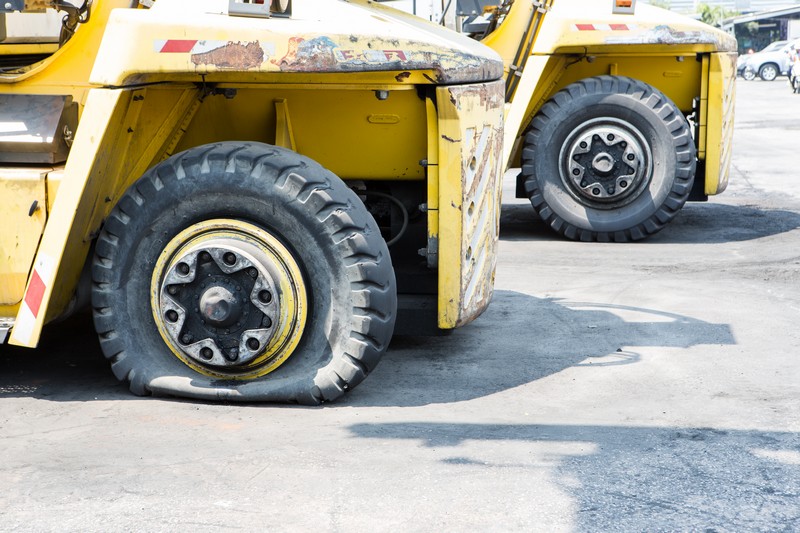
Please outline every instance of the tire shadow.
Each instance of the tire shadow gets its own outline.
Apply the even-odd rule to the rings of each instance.
[[[637,242],[636,245],[681,244],[711,244],[748,241],[781,234],[800,228],[800,212],[782,208],[769,209],[753,205],[737,205],[717,203],[688,203],[681,211],[665,228],[658,233],[642,241]],[[500,239],[511,241],[535,240],[540,241],[553,241],[564,240],[547,227],[535,214],[529,203],[505,203],[502,208],[500,226]]]
[[[593,366],[633,364],[640,360],[639,354],[626,348],[632,346],[688,347],[700,344],[735,344],[728,324],[713,324],[685,316],[638,308],[580,303],[538,298],[511,291],[496,291],[490,308],[476,321],[443,337],[396,337],[376,371],[357,388],[333,405],[370,406],[416,406],[470,400],[529,383],[576,365],[586,364],[587,358],[603,358],[592,362]],[[89,315],[80,315],[46,328],[41,345],[36,350],[0,345],[0,397],[29,397],[59,401],[126,400],[138,399],[116,380],[101,352]],[[622,320],[620,313],[638,318],[635,322]]]
[[[81,313],[55,324],[48,325],[43,331],[41,342],[35,350],[0,344],[0,399],[11,397],[29,397],[59,401],[121,400],[137,399],[114,376],[100,349],[90,314]]]
[[[598,305],[538,298],[512,291],[496,291],[491,305],[479,319],[445,337],[397,337],[375,372],[352,394],[345,397],[340,403],[356,406],[393,406],[406,407],[471,400],[520,386],[557,373],[572,366],[588,364],[587,359],[598,358],[591,366],[634,364],[640,360],[640,354],[626,347],[686,348],[702,344],[736,344],[729,324],[713,324],[689,317],[647,309],[612,305]],[[636,319],[631,322],[620,318],[619,314]]]

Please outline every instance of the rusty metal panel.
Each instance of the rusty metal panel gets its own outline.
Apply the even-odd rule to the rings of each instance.
[[[503,168],[502,156],[504,85],[502,81],[488,83],[437,88],[439,122],[439,328],[453,328],[466,324],[481,314],[491,299],[495,274]]]

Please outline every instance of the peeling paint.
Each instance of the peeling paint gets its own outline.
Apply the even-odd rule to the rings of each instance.
[[[411,71],[420,70],[433,71],[433,76],[424,73],[425,78],[434,84],[474,82],[496,79],[502,77],[502,62],[489,60],[455,49],[444,48],[431,50],[429,45],[412,41],[402,42],[395,39],[370,39],[357,48],[353,46],[355,42],[349,37],[340,44],[328,36],[321,36],[310,39],[296,36],[289,39],[285,56],[269,61],[285,72],[331,72],[400,71],[396,81],[402,81],[411,76]]]
[[[205,65],[212,65],[218,68],[223,69],[248,70],[260,67],[265,59],[265,53],[258,41],[245,43],[231,41],[222,46],[206,52],[193,54],[191,56],[192,63],[198,66]]]
[[[711,31],[680,31],[666,25],[659,25],[644,32],[636,33],[631,33],[625,36],[615,35],[605,39],[605,44],[665,44],[669,45],[676,44],[711,44],[721,51],[736,51],[736,41],[727,35]]]

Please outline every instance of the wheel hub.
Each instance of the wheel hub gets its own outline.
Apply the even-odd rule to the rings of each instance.
[[[626,122],[608,118],[591,120],[578,126],[567,138],[562,148],[560,159],[562,163],[561,167],[562,179],[572,195],[582,202],[593,207],[606,208],[615,208],[633,200],[648,182],[651,172],[651,157],[649,148],[642,135],[635,127]]]
[[[223,327],[232,325],[240,318],[247,302],[241,300],[234,294],[222,285],[209,287],[200,297],[199,306],[200,311],[206,322],[218,327]]]
[[[162,334],[177,356],[190,365],[236,376],[254,373],[261,375],[276,367],[287,358],[298,341],[305,318],[305,296],[300,272],[290,253],[267,233],[251,225],[235,221],[221,221],[222,227],[212,221],[189,228],[177,236],[167,247],[161,257],[168,256],[168,261],[154,271],[153,283],[157,293],[154,303],[154,314]]]

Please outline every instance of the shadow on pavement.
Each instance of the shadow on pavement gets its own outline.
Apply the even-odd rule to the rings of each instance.
[[[709,323],[686,316],[639,308],[581,303],[539,298],[511,291],[496,291],[489,309],[476,321],[446,337],[396,337],[376,372],[341,402],[352,405],[413,406],[471,400],[526,384],[577,365],[607,366],[636,363],[641,359],[636,347],[686,348],[702,344],[736,344],[729,325]]]
[[[637,363],[641,356],[632,348],[643,346],[681,348],[702,344],[734,344],[733,335],[728,324],[713,324],[685,316],[644,309],[611,305],[586,304],[539,298],[511,291],[497,291],[488,310],[475,322],[444,337],[396,337],[376,373],[338,403],[367,406],[413,406],[469,400],[519,386],[559,372],[566,368],[586,363],[587,358],[602,358],[590,364],[599,366]],[[35,350],[0,345],[0,397],[32,397],[60,401],[81,401],[135,398],[115,379],[99,348],[89,317],[79,316],[47,328],[42,344]]]
[[[36,349],[21,348],[8,345],[0,345],[0,399],[7,397],[29,397],[61,401],[80,401],[122,399],[136,399],[113,375],[108,362],[104,359],[93,328],[91,316],[87,314],[79,314],[59,323],[49,325],[44,329],[42,340]]]
[[[372,439],[420,440],[426,447],[437,448],[439,458],[452,448],[452,455],[440,461],[454,469],[488,468],[507,479],[517,470],[518,476],[544,478],[554,491],[566,495],[575,514],[572,530],[579,531],[670,531],[797,531],[800,527],[800,434],[790,432],[720,430],[704,428],[636,427],[565,425],[496,425],[453,423],[364,423],[348,427],[354,437]],[[516,441],[513,449],[496,445],[500,441]],[[535,513],[536,501],[531,501],[531,513]]]
[[[789,232],[800,227],[800,212],[783,209],[765,209],[750,205],[733,205],[713,203],[689,203],[661,232],[635,245],[682,244],[704,244],[748,241]],[[558,241],[563,239],[553,232],[537,217],[529,204],[504,204],[502,208],[500,231],[501,240],[519,241],[530,240]]]

